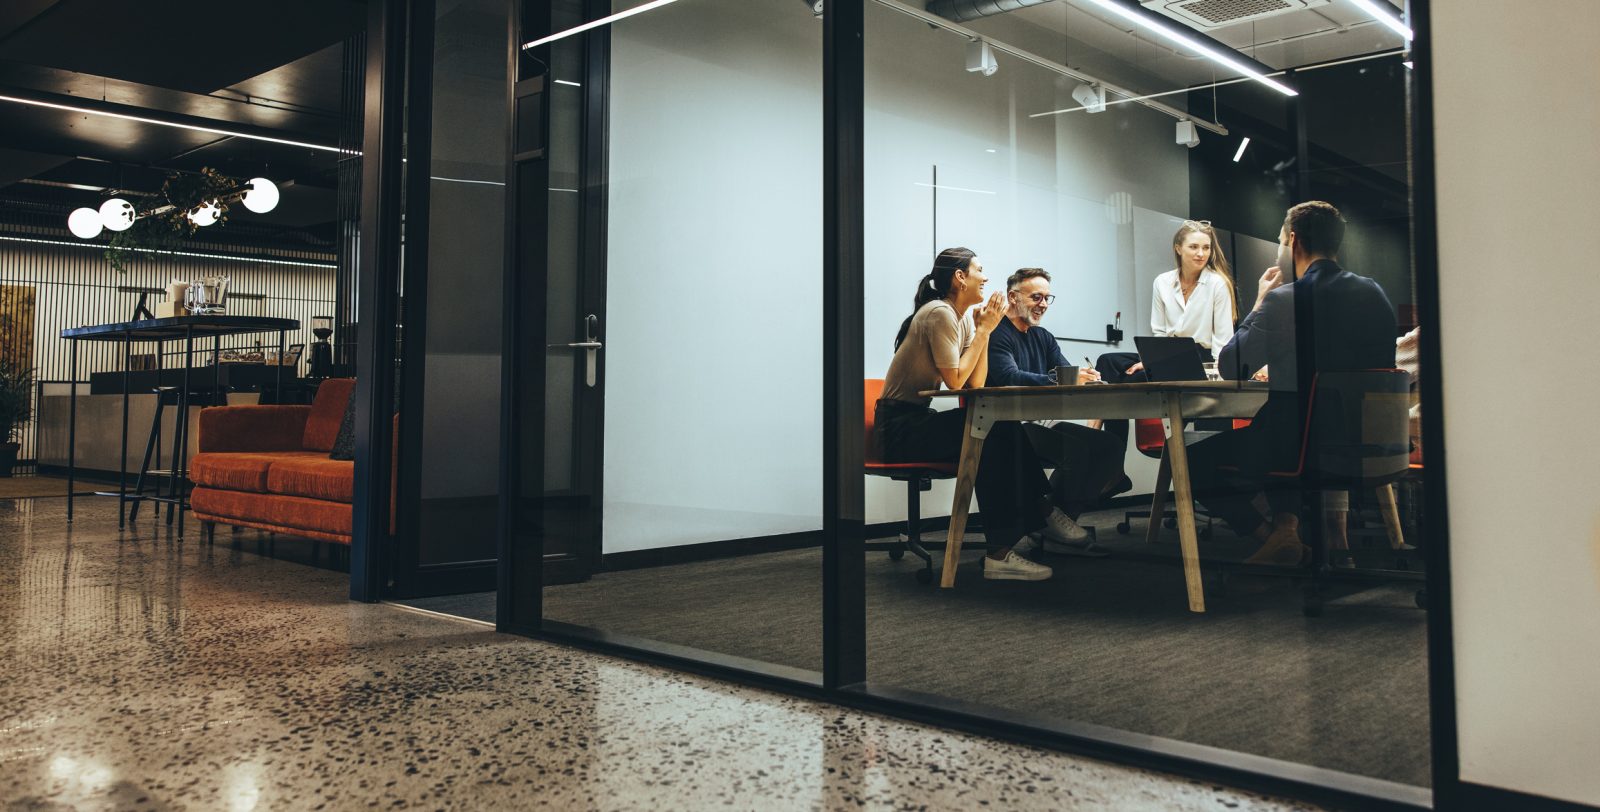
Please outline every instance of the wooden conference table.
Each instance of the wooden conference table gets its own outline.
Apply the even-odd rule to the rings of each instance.
[[[1230,381],[1176,382],[1017,387],[992,387],[955,391],[945,390],[920,392],[925,396],[963,399],[967,408],[966,428],[959,465],[940,586],[953,587],[984,439],[995,422],[1059,419],[1119,419],[1164,418],[1169,421],[1164,463],[1170,466],[1189,607],[1192,612],[1205,612],[1188,458],[1182,430],[1185,421],[1200,418],[1251,418],[1267,400],[1268,388],[1265,383]],[[1158,532],[1166,488],[1159,482],[1153,498],[1150,537]]]

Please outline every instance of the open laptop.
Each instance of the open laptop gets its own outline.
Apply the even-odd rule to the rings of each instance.
[[[1141,361],[1144,365],[1148,380],[1155,382],[1182,381],[1200,381],[1206,378],[1199,346],[1191,337],[1164,337],[1136,336],[1135,341]]]

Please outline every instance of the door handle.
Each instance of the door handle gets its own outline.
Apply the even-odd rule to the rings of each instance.
[[[597,353],[604,346],[595,335],[598,319],[597,315],[591,314],[585,318],[586,337],[584,341],[561,344],[551,344],[546,346],[552,349],[563,348],[580,349],[586,352],[586,385],[591,388],[595,387],[597,383]]]

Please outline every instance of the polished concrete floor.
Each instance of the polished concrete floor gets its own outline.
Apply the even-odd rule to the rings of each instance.
[[[222,532],[215,547],[172,540],[165,526],[149,521],[119,532],[112,500],[81,500],[76,523],[64,523],[64,499],[0,500],[0,809],[303,809],[547,807],[561,809],[935,809],[1254,810],[1307,808],[1205,784],[874,716],[491,632],[481,625],[346,600],[346,577],[338,572],[255,555],[253,533],[237,551]]]

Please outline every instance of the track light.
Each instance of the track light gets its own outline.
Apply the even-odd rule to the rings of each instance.
[[[810,10],[813,15],[819,18],[823,15],[824,9],[824,0],[801,0]]]
[[[1072,98],[1080,104],[1086,112],[1093,114],[1106,111],[1106,92],[1104,87],[1098,84],[1079,84],[1072,92]]]
[[[985,76],[992,76],[999,70],[991,46],[987,41],[979,39],[969,42],[966,49],[966,71],[971,72],[980,72]]]
[[[1176,123],[1175,142],[1192,149],[1199,144],[1198,128],[1192,121],[1181,120]]]

